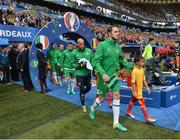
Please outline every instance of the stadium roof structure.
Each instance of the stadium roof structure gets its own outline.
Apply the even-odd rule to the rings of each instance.
[[[141,3],[144,4],[142,3],[147,4],[175,4],[179,3],[180,5],[180,0],[127,0],[127,1],[135,3]]]

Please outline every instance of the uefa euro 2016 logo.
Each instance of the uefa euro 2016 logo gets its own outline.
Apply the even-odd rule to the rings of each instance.
[[[64,18],[64,22],[67,29],[72,32],[76,32],[79,28],[80,24],[80,21],[78,17],[75,13],[71,12],[67,12],[66,14],[65,12]]]

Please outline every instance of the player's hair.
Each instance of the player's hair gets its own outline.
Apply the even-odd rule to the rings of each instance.
[[[108,33],[112,32],[112,28],[115,27],[119,28],[118,27],[114,25],[107,28],[107,33]]]
[[[150,42],[155,40],[153,38],[149,38],[149,42]]]
[[[50,46],[52,47],[54,44],[58,45],[56,43],[52,42]]]
[[[135,64],[141,61],[142,60],[144,60],[144,57],[140,56],[136,56],[134,59]]]
[[[74,45],[73,42],[68,42],[67,45]]]

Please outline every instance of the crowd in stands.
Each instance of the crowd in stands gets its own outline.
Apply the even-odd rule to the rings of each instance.
[[[145,19],[151,20],[156,21],[154,20],[161,21],[171,20],[179,17],[178,7],[170,6],[171,7],[170,9],[168,4],[168,6],[164,5],[150,5],[138,4],[134,4],[130,2],[122,0],[110,0],[109,2],[105,3],[119,10],[121,10],[130,14],[141,17]],[[114,18],[123,20],[123,18],[121,14],[115,12],[111,12],[110,15],[106,15],[109,13],[104,13],[101,7],[88,3],[84,3],[84,4],[69,0],[70,5],[75,8],[78,9],[86,11],[91,12],[104,16],[112,17]],[[167,14],[171,14],[171,16],[167,16]],[[154,10],[151,10],[152,9]]]
[[[177,18],[179,17],[179,12],[177,11],[179,11],[178,7],[170,5],[171,6],[167,5],[158,5],[150,4],[152,5],[148,4],[134,4],[130,2],[126,1],[118,0],[110,0],[110,2],[114,4],[120,8],[121,9],[131,14],[141,16],[141,17],[153,20],[166,20],[169,18],[165,15],[168,13],[168,14],[172,14],[172,15]],[[171,19],[172,17],[172,16],[170,17]],[[151,10],[152,9],[154,10]]]
[[[175,44],[175,40],[171,39],[170,39],[169,35],[168,37],[165,35],[153,35],[152,33],[148,32],[143,32],[138,29],[132,28],[124,28],[124,27],[119,25],[120,31],[119,42],[131,43],[146,44],[148,41],[149,37],[154,39],[156,45],[168,47],[173,47]],[[100,36],[102,36],[102,38],[106,38],[107,36],[107,32],[106,32],[108,25],[103,24],[94,24],[93,21],[95,19],[91,19],[87,18],[87,22],[86,22],[89,27],[90,27],[97,37]],[[99,40],[101,40],[100,38]],[[102,35],[99,35],[100,34]]]
[[[123,1],[114,1],[110,3],[111,2],[104,2],[110,6],[116,8],[116,9],[130,14],[130,15],[138,16],[148,21],[146,22],[141,21],[143,20],[139,20],[136,18],[134,18],[131,16],[130,17],[121,13],[116,12],[108,9],[108,10],[96,5],[88,3],[78,3],[78,2],[74,0],[70,0],[66,2],[63,5],[71,7],[84,11],[97,14],[103,16],[126,22],[128,22],[137,25],[141,25],[145,27],[151,26],[156,27],[174,27],[177,25],[174,25],[172,21],[178,21],[179,19],[179,14],[180,12],[178,6],[174,5],[151,5],[133,4],[129,2]],[[165,22],[167,23],[161,24],[159,24],[155,22],[154,21],[158,21]],[[57,13],[59,13],[59,11],[55,11],[55,15]],[[61,2],[59,2],[57,3],[61,4]],[[153,24],[151,23],[152,21],[154,22]],[[100,1],[102,2],[103,1],[99,0]],[[147,20],[151,20],[151,22],[150,21]],[[170,21],[170,22],[166,22],[168,21]],[[154,10],[149,10],[152,9]],[[109,11],[111,12],[106,12]]]
[[[10,5],[9,8],[10,9],[7,9],[0,7],[0,24],[8,25],[23,26],[32,27],[41,28],[49,22],[51,21],[51,18],[48,16],[44,15],[43,18],[39,16],[38,15],[37,13],[31,10],[24,10],[19,12],[15,12],[14,9],[14,5]]]
[[[32,27],[41,28],[53,19],[51,18],[53,17],[47,16],[44,13],[43,18],[38,15],[35,11],[30,10],[26,10],[22,12],[15,12],[14,9],[14,4],[9,6],[9,9],[6,10],[0,7],[0,24],[4,24],[6,25],[10,24],[18,26],[25,26]],[[153,38],[157,44],[158,45],[160,45],[168,47],[173,47],[174,45],[174,40],[172,39],[168,39],[170,38],[165,35],[154,35],[151,33],[147,32],[143,32],[138,29],[131,29],[127,27],[119,25],[120,31],[120,35],[119,40],[120,42],[133,43],[144,44],[148,41],[149,37]],[[102,39],[98,39],[100,40],[104,40],[101,38],[106,38],[107,36],[106,30],[110,23],[106,23],[90,17],[79,15],[81,21],[86,23],[88,27],[92,30],[97,37]],[[50,9],[47,11],[52,14],[62,15],[65,13],[60,10],[56,10]],[[17,6],[18,4],[21,8],[22,6],[22,5],[16,3]],[[72,4],[76,4],[76,2],[72,2]],[[29,6],[32,7],[34,6]]]

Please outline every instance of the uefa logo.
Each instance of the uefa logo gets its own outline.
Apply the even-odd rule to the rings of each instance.
[[[66,14],[65,12],[64,18],[64,22],[67,29],[72,32],[76,32],[79,28],[80,24],[80,21],[78,17],[75,13],[71,12],[67,12]]]

